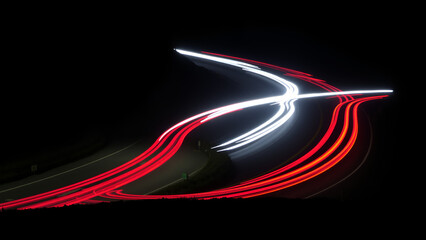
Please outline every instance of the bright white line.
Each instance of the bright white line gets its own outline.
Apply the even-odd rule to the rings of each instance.
[[[168,133],[174,129],[179,127],[186,123],[201,117],[212,113],[217,111],[217,109],[215,109],[201,113],[189,118],[182,121],[177,124],[176,124],[163,133],[158,140],[159,141]]]
[[[252,68],[259,69],[259,67],[254,65],[243,62],[228,59],[220,57],[213,56],[199,53],[192,52],[184,50],[178,49],[174,49],[181,54],[194,57],[201,58],[213,61],[219,62],[230,65],[243,68],[247,67]]]
[[[237,110],[265,104],[280,104],[280,108],[274,116],[255,128],[239,136],[219,145],[212,147],[217,148],[228,146],[227,148],[219,150],[217,151],[224,151],[239,148],[263,137],[270,133],[285,123],[295,112],[294,102],[299,99],[317,97],[321,97],[341,95],[378,93],[390,93],[394,90],[364,90],[348,91],[334,92],[316,93],[300,94],[297,85],[271,73],[262,70],[257,66],[243,62],[228,59],[179,49],[174,49],[181,54],[193,57],[205,59],[230,65],[242,68],[242,70],[251,72],[268,78],[280,84],[286,89],[284,95],[263,98],[237,103],[225,106],[208,111],[187,119],[177,124],[165,132],[160,138],[160,139],[171,130],[199,117],[209,115],[202,122],[207,121],[218,116]]]
[[[226,151],[238,148],[248,144],[261,138],[270,133],[282,125],[294,114],[295,110],[294,105],[293,106],[294,99],[290,104],[291,106],[289,112],[282,117],[274,123],[258,132],[250,136],[245,138],[245,141],[232,146],[224,149],[218,150],[219,152],[222,151]]]
[[[355,91],[350,91],[332,92],[318,93],[300,94],[295,98],[299,99],[304,98],[321,97],[330,96],[342,95],[361,94],[380,93],[391,93],[394,91],[392,90],[353,90]]]
[[[285,106],[282,104],[280,104],[280,108],[276,114],[271,118],[262,124],[248,132],[237,137],[222,144],[216,146],[212,148],[212,149],[225,146],[235,142],[240,142],[245,140],[243,138],[247,137],[252,134],[253,134],[267,126],[273,122],[281,116],[285,110]]]

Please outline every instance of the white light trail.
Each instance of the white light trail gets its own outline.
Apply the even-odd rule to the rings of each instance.
[[[255,65],[249,64],[247,63],[229,59],[213,56],[208,55],[179,49],[175,49],[175,51],[179,52],[180,54],[195,57],[205,59],[213,61],[219,62],[230,65],[238,67],[243,68],[243,69],[247,67],[252,68],[258,69],[260,68]]]
[[[275,121],[283,114],[285,110],[285,106],[284,104],[280,104],[280,107],[276,114],[273,117],[266,121],[262,124],[248,132],[237,137],[222,144],[216,146],[211,149],[222,147],[236,142],[240,142],[244,141],[245,138],[250,136],[250,135],[255,133],[260,130],[266,127]]]
[[[280,107],[276,113],[268,120],[251,130],[226,142],[213,147],[212,149],[217,148],[223,148],[217,151],[226,151],[239,148],[255,141],[267,135],[281,126],[291,118],[295,111],[294,102],[299,99],[318,97],[322,97],[342,95],[381,93],[390,93],[394,90],[365,90],[347,91],[333,92],[315,93],[299,94],[299,89],[295,84],[278,76],[263,70],[257,66],[243,62],[215,56],[187,51],[179,49],[174,49],[179,53],[187,56],[209,60],[222,63],[240,68],[245,71],[251,72],[265,77],[281,84],[285,90],[284,95],[263,98],[236,103],[218,108],[202,113],[178,123],[163,134],[160,139],[171,130],[184,124],[192,120],[208,115],[203,121],[207,121],[220,115],[241,109],[268,104],[279,104]]]
[[[355,90],[353,91],[349,91],[333,92],[315,93],[304,94],[300,94],[295,98],[299,99],[304,98],[323,97],[330,96],[344,95],[361,94],[380,93],[391,93],[394,91],[392,90]]]

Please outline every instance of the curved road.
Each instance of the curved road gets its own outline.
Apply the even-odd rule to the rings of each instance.
[[[62,187],[50,185],[51,190],[37,194],[29,193],[17,199],[0,204],[1,208],[23,208],[54,207],[79,203],[92,202],[99,196],[112,199],[140,199],[192,197],[205,199],[219,197],[252,197],[278,191],[306,181],[321,174],[334,166],[342,160],[353,147],[358,133],[358,106],[365,102],[386,97],[393,90],[366,90],[342,91],[309,74],[256,61],[206,52],[198,53],[177,49],[178,52],[189,57],[216,62],[241,69],[244,72],[248,72],[277,83],[281,85],[283,94],[275,96],[255,99],[237,103],[209,110],[179,122],[167,130],[157,139],[153,145],[140,154],[133,155],[133,150],[138,146],[140,152],[141,147],[136,143],[117,150],[104,159],[112,159],[113,155],[124,154],[119,162],[114,162],[113,167],[99,174]],[[246,109],[264,105],[277,104],[279,107],[274,115],[256,127],[214,147],[219,151],[231,151],[244,148],[268,136],[290,120],[295,112],[296,108],[294,103],[305,99],[325,97],[337,97],[340,101],[335,107],[327,130],[318,143],[309,151],[290,163],[270,172],[227,188],[203,193],[176,195],[137,195],[123,192],[123,187],[149,174],[170,160],[180,148],[186,136],[192,131],[204,123],[219,117]],[[322,88],[322,92],[300,94],[297,86],[286,78],[302,80],[318,87]],[[64,173],[58,174],[22,187],[10,187],[2,192],[10,192],[66,175],[71,172],[101,162],[98,158],[93,160],[93,162]],[[353,95],[373,94],[373,96],[354,98]],[[275,70],[285,75],[286,79],[278,75]],[[337,139],[332,137],[338,135]],[[272,69],[272,72],[265,69]]]

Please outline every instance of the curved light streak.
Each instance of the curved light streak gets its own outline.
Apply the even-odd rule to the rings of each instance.
[[[239,136],[213,147],[213,149],[227,147],[217,151],[227,151],[239,148],[249,144],[269,134],[281,126],[291,118],[295,111],[294,102],[299,99],[307,98],[320,97],[343,95],[360,94],[389,93],[393,90],[367,90],[345,91],[336,92],[316,93],[300,94],[297,85],[283,78],[271,73],[265,71],[256,66],[235,60],[229,60],[231,59],[206,54],[196,53],[184,50],[174,49],[179,53],[187,56],[210,60],[217,62],[242,68],[242,70],[254,73],[263,76],[280,84],[285,90],[285,94],[271,98],[264,98],[257,100],[266,104],[271,102],[267,101],[274,99],[276,104],[280,104],[280,107],[274,116],[253,129]],[[240,108],[247,108],[258,105],[247,102]],[[302,74],[303,78],[312,80],[315,78],[304,76],[307,74]],[[223,107],[225,112],[227,108],[232,108],[233,105]],[[270,67],[270,64],[262,64]]]
[[[343,126],[338,138],[331,147],[327,148],[324,153],[314,159],[310,159],[313,153],[311,151],[298,159],[292,164],[286,165],[276,170],[253,179],[230,187],[207,192],[187,194],[167,195],[139,195],[122,193],[122,190],[116,190],[108,193],[102,196],[114,199],[127,200],[155,199],[168,198],[192,198],[205,199],[225,197],[232,198],[248,198],[266,194],[284,189],[306,181],[326,171],[340,162],[352,148],[357,137],[358,131],[358,120],[357,111],[360,104],[364,102],[386,97],[386,95],[357,99],[353,99],[342,102],[335,110],[333,114],[333,120],[330,126],[333,132],[337,131],[334,127],[338,117],[340,108],[344,107]],[[342,144],[349,135],[349,138],[341,149],[336,154],[336,151]],[[329,136],[325,135],[320,141],[329,141]]]
[[[358,130],[357,113],[358,106],[364,102],[382,98],[388,95],[384,95],[354,99],[350,94],[374,94],[391,93],[393,90],[370,90],[342,91],[328,84],[324,80],[316,79],[309,74],[256,61],[211,53],[202,54],[176,49],[176,51],[184,55],[222,63],[240,68],[245,71],[251,72],[268,78],[282,85],[285,91],[282,95],[250,100],[217,108],[195,115],[176,124],[167,130],[155,141],[153,145],[137,157],[115,168],[96,176],[55,190],[0,204],[0,208],[27,208],[54,207],[79,203],[97,202],[93,198],[99,196],[115,199],[146,199],[192,197],[207,199],[217,197],[252,197],[283,189],[308,180],[327,170],[339,162],[351,149],[356,139]],[[231,150],[244,146],[267,135],[285,123],[293,114],[295,110],[294,102],[302,98],[336,96],[339,100],[339,104],[335,107],[328,130],[318,143],[306,154],[287,165],[258,177],[230,187],[213,191],[201,193],[174,195],[139,195],[125,194],[119,188],[142,177],[156,169],[167,161],[177,152],[187,135],[196,128],[208,121],[220,116],[251,107],[267,104],[279,104],[280,107],[275,115],[260,125],[243,134],[215,147],[220,151]],[[300,94],[295,84],[283,78],[263,70],[259,66],[265,67],[283,72],[285,76],[299,79],[315,85],[327,91],[323,93],[310,93]],[[343,119],[343,126],[338,138],[330,147],[324,149],[325,143],[332,141],[330,136],[337,131],[336,126],[342,108],[344,112]],[[321,150],[324,152],[318,158],[311,159],[314,154]],[[346,144],[343,148],[339,148],[345,140]],[[352,131],[348,138],[350,127]]]
[[[181,54],[189,56],[194,57],[200,58],[212,61],[220,62],[225,64],[242,68],[242,69],[249,68],[259,69],[260,68],[255,65],[249,64],[244,62],[233,60],[219,57],[215,57],[215,56],[198,53],[180,49],[173,49],[176,51]]]

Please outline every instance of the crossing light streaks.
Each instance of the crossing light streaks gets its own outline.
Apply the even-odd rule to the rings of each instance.
[[[284,94],[280,96],[270,97],[258,99],[254,102],[245,102],[237,108],[246,108],[256,106],[259,104],[264,104],[277,103],[280,107],[274,116],[255,128],[237,137],[226,142],[213,147],[213,149],[220,148],[218,151],[226,151],[239,148],[258,140],[272,132],[287,122],[293,115],[295,111],[295,107],[294,102],[299,99],[307,98],[333,96],[340,95],[386,93],[392,92],[392,90],[366,90],[331,92],[300,94],[297,85],[279,76],[263,70],[256,66],[235,60],[230,60],[227,58],[222,58],[226,55],[212,56],[208,54],[204,54],[191,52],[185,50],[175,49],[179,53],[187,56],[204,59],[221,63],[238,67],[242,70],[260,75],[278,83],[283,87]],[[289,72],[295,76],[299,76],[294,73],[299,73],[304,78],[309,78],[310,80],[314,80],[314,78],[306,76],[307,74],[292,70]],[[271,67],[274,69],[289,71],[289,69],[277,67]],[[223,107],[225,110],[236,106],[235,104]],[[262,63],[261,65],[269,67],[273,65]],[[261,63],[256,61],[249,61],[255,63]],[[318,82],[323,82],[322,80]]]
[[[61,188],[8,202],[0,203],[0,208],[28,208],[55,207],[79,203],[91,203],[98,200],[92,199],[100,196],[105,198],[130,200],[143,199],[174,198],[187,197],[205,199],[220,197],[252,197],[280,190],[308,180],[331,168],[344,158],[354,145],[358,131],[358,122],[357,109],[360,104],[368,101],[380,99],[389,96],[380,94],[391,93],[393,90],[366,90],[342,91],[320,79],[315,78],[310,74],[257,61],[207,52],[197,53],[179,49],[174,49],[179,53],[188,57],[208,60],[236,67],[244,71],[250,72],[267,78],[278,83],[282,86],[283,94],[236,103],[206,111],[188,118],[176,124],[167,130],[156,140],[152,146],[135,158],[115,168],[94,177]],[[236,137],[214,147],[218,151],[228,151],[242,147],[254,142],[266,136],[287,122],[293,115],[295,111],[295,101],[308,98],[324,97],[335,96],[339,99],[339,103],[335,106],[327,131],[312,149],[302,156],[288,164],[280,168],[260,176],[230,187],[207,192],[175,195],[139,195],[124,193],[121,188],[153,171],[170,159],[179,149],[187,135],[196,128],[207,122],[220,116],[251,107],[274,103],[279,104],[279,108],[273,116],[258,126]],[[324,92],[299,94],[299,90],[296,84],[286,79],[287,77],[294,78],[310,83],[326,91]],[[377,96],[354,98],[352,94],[373,94]],[[265,69],[280,71],[285,78],[267,71]],[[339,138],[332,140],[331,134],[338,134]],[[343,122],[343,126],[337,127],[339,122]]]

